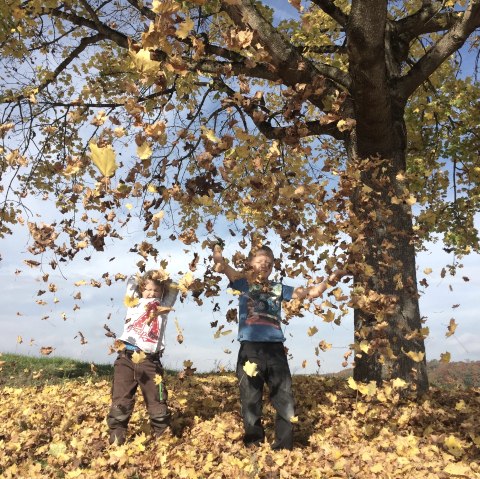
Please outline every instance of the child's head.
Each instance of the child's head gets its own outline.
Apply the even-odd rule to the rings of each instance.
[[[261,280],[265,280],[269,277],[272,272],[274,264],[274,255],[272,250],[267,246],[263,246],[252,249],[248,257],[248,265],[254,274],[256,279]]]
[[[153,298],[160,298],[162,297],[167,286],[168,280],[164,280],[158,279],[158,273],[155,271],[147,271],[138,281],[138,288],[142,298],[148,299]]]

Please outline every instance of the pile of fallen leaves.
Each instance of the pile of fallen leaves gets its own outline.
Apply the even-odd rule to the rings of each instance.
[[[392,383],[379,390],[376,386],[356,384],[353,380],[307,376],[294,376],[294,390],[297,400],[294,451],[272,451],[268,442],[259,448],[245,448],[242,443],[242,431],[236,380],[232,374],[212,374],[207,376],[167,377],[172,413],[172,432],[155,441],[150,435],[147,414],[140,394],[131,420],[128,441],[123,446],[108,445],[105,419],[110,403],[110,381],[72,380],[62,384],[20,388],[4,387],[0,394],[0,477],[5,478],[177,478],[407,478],[420,477],[430,479],[453,477],[480,478],[480,389],[456,391],[433,390],[420,401],[414,402],[401,397],[402,383]],[[273,440],[274,411],[266,399],[265,422],[269,443]]]

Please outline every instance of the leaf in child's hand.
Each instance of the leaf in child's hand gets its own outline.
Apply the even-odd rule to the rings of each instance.
[[[132,362],[136,364],[138,364],[143,361],[146,357],[146,356],[145,352],[141,351],[139,352],[135,351],[132,355]]]
[[[130,296],[126,295],[124,299],[124,304],[127,308],[136,306],[139,302],[139,298],[133,297],[134,296]]]
[[[247,360],[244,365],[243,368],[243,369],[248,376],[253,377],[257,375],[258,374],[257,365],[256,363],[252,362],[251,362]]]

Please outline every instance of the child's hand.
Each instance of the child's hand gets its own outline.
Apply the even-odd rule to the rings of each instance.
[[[216,244],[213,249],[213,259],[215,263],[219,263],[224,261],[223,255],[222,252],[223,251],[221,246],[218,244]]]

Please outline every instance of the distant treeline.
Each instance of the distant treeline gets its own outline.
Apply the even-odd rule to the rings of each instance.
[[[441,387],[450,387],[465,388],[480,387],[480,361],[471,361],[444,363],[437,360],[432,360],[427,363],[428,373],[431,385]]]

